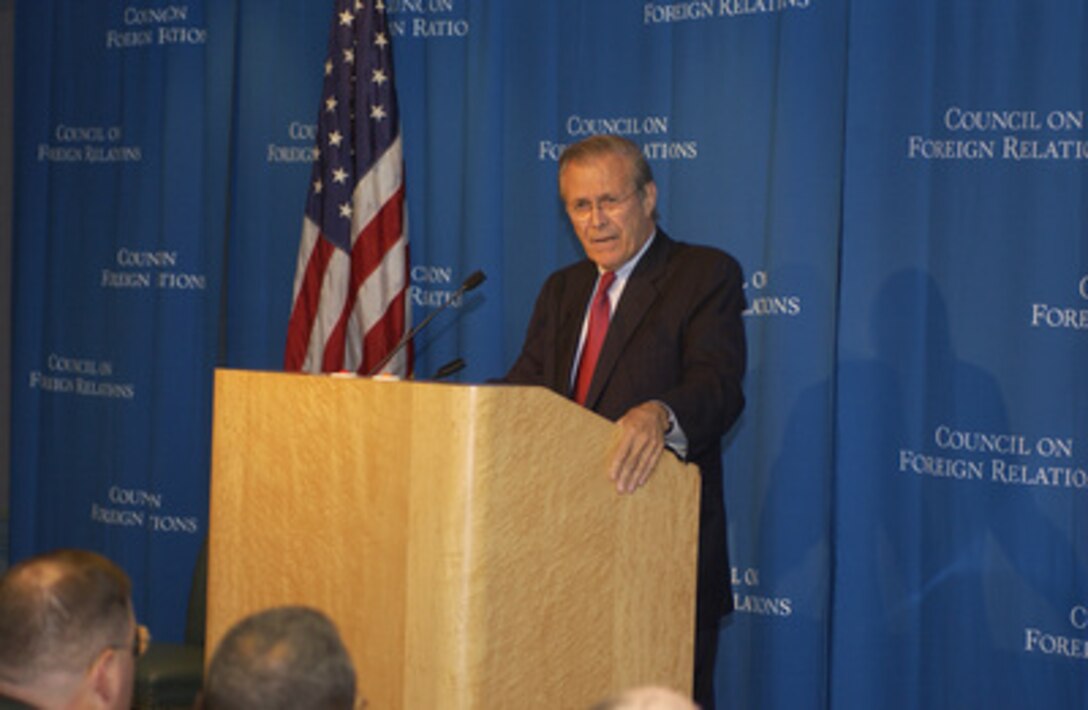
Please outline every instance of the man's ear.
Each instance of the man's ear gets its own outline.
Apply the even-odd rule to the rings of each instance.
[[[643,194],[642,205],[644,213],[648,216],[652,215],[656,207],[657,197],[657,189],[654,181],[649,181],[642,189]]]
[[[95,707],[111,708],[118,707],[118,698],[123,691],[124,683],[124,667],[125,660],[121,655],[122,651],[118,649],[108,648],[102,651],[92,665],[85,680],[83,695]]]

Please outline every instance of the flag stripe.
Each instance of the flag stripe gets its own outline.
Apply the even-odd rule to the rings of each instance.
[[[294,304],[288,326],[285,369],[292,371],[311,370],[307,365],[311,343],[323,341],[320,335],[313,337],[313,332],[321,302],[322,285],[328,264],[336,250],[330,243],[320,238],[317,227],[307,217],[304,221],[304,231],[303,245],[300,250],[299,263],[302,267],[296,279]],[[307,241],[312,244],[307,250]]]
[[[353,234],[357,235],[355,241],[364,229],[379,213],[386,203],[404,190],[403,171],[403,154],[401,140],[399,136],[378,159],[371,170],[362,176],[352,194],[353,212]]]
[[[374,341],[395,342],[400,338],[406,327],[403,317],[405,310],[404,306],[405,292],[401,291],[396,297],[394,301],[382,316],[366,334],[364,347],[365,357],[359,368],[360,372],[369,372],[381,360],[377,353],[382,351]],[[406,367],[407,361],[411,356],[411,344],[391,361],[387,367],[393,372],[398,368]]]
[[[407,240],[400,239],[390,246],[377,269],[371,271],[367,278],[360,286],[355,306],[353,324],[364,324],[363,330],[355,328],[350,332],[349,346],[345,368],[366,373],[398,342],[404,331],[404,319],[408,247]],[[364,354],[352,349],[350,345],[361,342],[364,346]],[[399,371],[396,365],[391,363],[389,369],[394,372]],[[390,323],[400,324],[399,330],[390,328]],[[383,354],[375,356],[376,351]]]

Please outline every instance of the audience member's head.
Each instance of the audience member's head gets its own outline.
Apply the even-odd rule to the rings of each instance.
[[[698,706],[688,698],[668,688],[653,686],[646,686],[633,689],[595,705],[591,710],[698,710]]]
[[[246,617],[230,629],[220,642],[209,664],[203,690],[203,707],[207,710],[279,709],[318,710],[349,710],[354,707],[356,688],[355,672],[349,655],[333,622],[322,613],[311,608],[291,606],[271,609]]]
[[[146,630],[136,624],[130,596],[131,588],[128,576],[110,560],[93,552],[78,550],[59,550],[30,558],[10,568],[0,580],[0,696],[18,700],[35,707],[128,708],[131,703],[136,659],[147,643]]]

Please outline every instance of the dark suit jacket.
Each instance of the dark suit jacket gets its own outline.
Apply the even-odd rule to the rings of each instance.
[[[721,438],[732,425],[745,404],[740,384],[747,364],[742,314],[745,306],[740,267],[732,257],[717,249],[675,242],[660,230],[631,274],[609,326],[585,406],[612,420],[618,420],[631,407],[656,398],[671,407],[688,439],[688,460],[699,465],[702,477],[698,596],[699,623],[712,623],[732,609],[722,487]],[[596,265],[586,259],[551,275],[537,300],[521,354],[503,380],[509,383],[542,385],[569,397],[571,372],[585,313],[598,274]]]

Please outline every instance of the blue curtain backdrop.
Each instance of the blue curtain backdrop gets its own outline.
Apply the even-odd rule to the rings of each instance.
[[[206,525],[211,371],[215,363],[229,182],[230,72],[234,18],[225,6],[213,1],[179,7],[177,22],[154,24],[150,9],[121,3],[52,2],[20,3],[16,9],[15,159],[16,163],[13,265],[13,427],[10,548],[13,559],[61,545],[100,549],[119,561],[137,581],[134,598],[141,615],[168,637],[180,637],[192,564]]]
[[[556,197],[556,159],[563,146],[595,132],[620,133],[642,145],[658,179],[662,225],[676,238],[720,246],[738,257],[747,272],[748,408],[725,443],[735,614],[724,622],[718,672],[720,703],[735,708],[943,708],[1088,707],[1088,252],[1084,166],[1088,156],[1088,4],[1083,0],[995,0],[985,3],[826,0],[586,1],[389,0],[407,164],[413,319],[425,317],[475,268],[487,271],[487,284],[435,322],[416,344],[419,377],[458,355],[469,363],[459,380],[474,383],[503,373],[520,347],[532,303],[547,274],[581,255]],[[206,529],[212,368],[281,368],[331,4],[309,0],[37,0],[16,5],[15,200],[11,541],[13,560],[58,545],[91,546],[119,560],[135,579],[138,611],[161,639],[181,638],[189,574]]]

